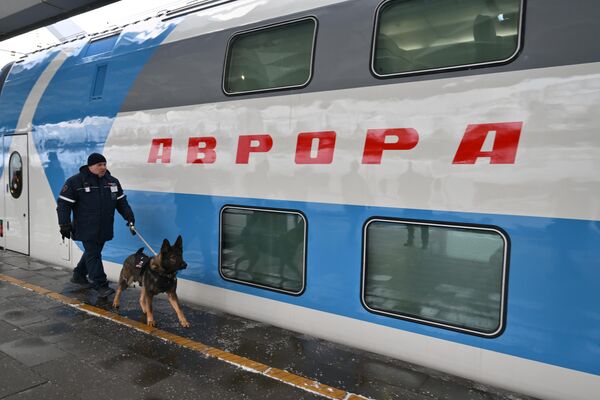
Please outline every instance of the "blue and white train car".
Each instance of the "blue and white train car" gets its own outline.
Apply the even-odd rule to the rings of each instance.
[[[597,399],[600,392],[600,46],[600,6],[596,1],[526,0],[222,0],[202,2],[100,35],[79,39],[35,53],[3,69],[0,75],[0,128],[3,146],[2,246],[40,259],[73,267],[82,252],[79,243],[61,242],[54,211],[63,180],[76,172],[91,151],[106,154],[111,173],[121,180],[136,215],[138,228],[153,246],[182,234],[188,269],[180,275],[180,297],[210,307],[416,363],[500,387],[547,399]],[[115,239],[104,248],[107,272],[114,281],[124,258],[140,245],[118,221]]]

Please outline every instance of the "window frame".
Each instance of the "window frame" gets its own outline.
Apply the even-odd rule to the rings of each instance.
[[[296,296],[301,296],[306,289],[307,283],[307,270],[308,230],[308,221],[304,213],[298,210],[270,208],[263,207],[245,206],[226,204],[221,208],[219,216],[219,241],[218,268],[219,274],[223,280],[276,292]],[[300,216],[304,223],[303,250],[304,254],[302,266],[302,286],[300,290],[296,292],[273,287],[251,282],[225,276],[222,271],[223,232],[223,214],[227,209],[246,210],[277,213],[282,214],[295,214]]]
[[[86,60],[88,59],[103,58],[108,54],[113,52],[119,40],[119,37],[123,31],[120,27],[119,29],[111,30],[110,31],[101,33],[91,37],[85,45],[81,51],[85,54],[81,57]],[[93,43],[107,39],[112,37],[116,37],[115,41],[109,50],[104,51],[88,55],[89,48]]]
[[[376,41],[379,24],[379,20],[382,9],[387,4],[394,1],[422,1],[420,0],[384,0],[377,8],[375,12],[375,17],[371,45],[371,56],[370,69],[372,74],[377,78],[382,79],[412,75],[435,73],[441,71],[452,71],[464,69],[468,69],[474,67],[483,67],[493,65],[502,65],[513,61],[517,56],[521,50],[522,46],[522,39],[524,15],[524,6],[525,0],[520,0],[519,17],[519,27],[517,35],[517,46],[513,54],[507,58],[502,60],[481,62],[477,63],[465,64],[443,67],[417,70],[413,71],[391,73],[389,74],[381,74],[375,71],[375,59]]]
[[[91,88],[90,95],[90,101],[102,100],[104,93],[104,89],[106,85],[106,80],[108,73],[108,63],[101,63],[96,65],[95,72],[93,75]],[[104,75],[100,86],[98,85],[99,81],[98,81],[101,68],[104,71],[103,74]],[[95,95],[94,94],[99,87],[101,90],[99,94]]]
[[[224,94],[228,96],[235,96],[284,90],[296,88],[304,88],[311,82],[314,72],[314,65],[318,27],[318,19],[312,15],[302,17],[258,27],[233,33],[228,40],[226,48],[225,57],[223,68],[222,81],[222,89]],[[238,92],[228,92],[226,89],[226,81],[228,70],[228,63],[231,51],[231,47],[235,39],[242,35],[269,29],[299,22],[311,19],[314,23],[314,26],[312,42],[309,74],[307,80],[303,83],[298,85],[282,86]]]
[[[509,258],[510,256],[510,240],[508,234],[499,227],[496,226],[432,221],[407,219],[388,217],[372,217],[366,221],[363,227],[363,237],[361,275],[361,285],[360,300],[364,308],[368,311],[372,313],[386,316],[422,324],[456,331],[486,338],[494,338],[500,336],[503,332],[506,326],[506,315],[508,292]],[[366,281],[367,233],[369,225],[374,222],[382,222],[408,225],[458,229],[466,230],[494,232],[500,236],[504,243],[502,270],[501,295],[499,314],[500,317],[498,327],[493,331],[488,332],[454,325],[406,314],[401,314],[374,308],[368,305],[365,299]]]
[[[19,151],[15,150],[9,155],[8,168],[8,179],[12,181],[12,177],[14,170],[12,164],[13,157],[17,156],[21,164],[21,181],[19,184],[18,190],[14,189],[11,182],[8,183],[10,196],[17,200],[21,197],[24,188],[23,181],[24,170],[23,159]]]

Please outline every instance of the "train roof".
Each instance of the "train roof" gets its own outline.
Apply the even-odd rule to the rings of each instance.
[[[173,23],[179,26],[177,30],[167,37],[163,43],[170,43],[213,32],[258,22],[268,19],[291,14],[342,2],[348,0],[305,0],[301,2],[290,0],[202,0],[197,2],[174,8],[163,10],[119,26],[114,26],[102,31],[87,34],[81,33],[73,36],[59,43],[39,49],[24,55],[16,63],[21,63],[34,55],[60,48],[70,47],[74,44],[92,42],[130,31],[136,31],[140,33],[150,33],[158,27]]]

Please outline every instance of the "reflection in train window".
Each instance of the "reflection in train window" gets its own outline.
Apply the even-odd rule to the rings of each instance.
[[[462,0],[458,1],[436,0],[391,0],[382,4],[378,13],[372,64],[373,72],[379,76],[444,69],[456,67],[507,61],[516,55],[519,45],[522,0]]]
[[[227,94],[231,94],[304,86],[311,78],[313,52],[317,24],[315,19],[309,18],[239,34],[231,39],[228,52],[224,77],[224,90]]]
[[[368,222],[365,228],[365,238],[362,297],[364,304],[370,311],[433,324],[487,336],[495,336],[501,332],[504,312],[507,240],[505,236],[497,230],[488,228],[476,228],[438,224],[422,224],[405,221],[375,219]]]
[[[299,294],[304,290],[305,278],[306,222],[302,214],[297,212],[233,207],[225,206],[221,213],[220,274],[225,279],[271,289],[292,294]]]
[[[11,155],[9,161],[9,191],[12,197],[16,199],[20,197],[23,189],[23,170],[22,159],[19,153],[15,151]]]

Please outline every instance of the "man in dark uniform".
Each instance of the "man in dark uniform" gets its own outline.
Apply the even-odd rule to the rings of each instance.
[[[82,241],[84,249],[83,256],[74,270],[71,282],[86,286],[91,286],[98,291],[99,296],[106,297],[115,292],[109,286],[102,262],[101,252],[105,243],[113,238],[114,213],[116,209],[131,227],[134,223],[134,216],[119,181],[107,170],[105,157],[98,153],[93,153],[88,157],[87,164],[81,167],[79,173],[67,179],[57,200],[57,210],[61,237]],[[73,222],[71,222],[71,211],[73,211]],[[86,276],[90,277],[91,285]]]

